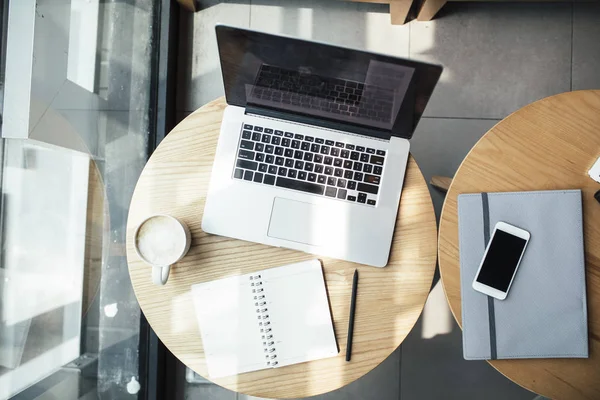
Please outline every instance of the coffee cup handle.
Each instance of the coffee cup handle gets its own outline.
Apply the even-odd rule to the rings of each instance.
[[[153,280],[154,284],[161,286],[166,284],[167,281],[169,276],[171,265],[166,265],[168,266],[153,266],[152,275]]]

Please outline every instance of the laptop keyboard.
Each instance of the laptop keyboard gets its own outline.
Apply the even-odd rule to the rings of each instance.
[[[354,81],[330,78],[313,75],[302,75],[299,71],[286,70],[275,66],[263,65],[259,73],[251,95],[259,99],[287,104],[344,115],[357,117],[389,123],[392,117],[393,97],[393,90]]]
[[[376,207],[381,178],[386,154],[385,150],[326,140],[322,138],[246,124],[243,125],[233,177],[237,179],[320,195],[350,202],[356,202]]]

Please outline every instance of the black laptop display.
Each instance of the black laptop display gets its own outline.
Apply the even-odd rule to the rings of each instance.
[[[275,117],[280,112],[286,119],[388,139],[392,136],[407,138],[411,137],[442,71],[440,66],[295,39],[217,25],[217,35],[227,100],[229,104],[273,112]]]

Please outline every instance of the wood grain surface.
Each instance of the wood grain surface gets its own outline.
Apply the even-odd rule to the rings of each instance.
[[[445,192],[447,192],[452,182],[452,178],[448,177],[440,176],[432,176],[429,183],[434,187],[439,190]]]
[[[578,91],[549,97],[522,108],[493,127],[468,154],[456,174],[449,189],[441,216],[439,242],[439,260],[441,276],[448,301],[457,321],[461,326],[461,301],[459,267],[457,211],[457,195],[464,193],[566,189],[582,189],[583,195],[588,317],[590,359],[532,359],[491,361],[490,364],[507,377],[524,387],[549,398],[570,400],[581,399],[600,399],[600,206],[593,196],[600,187],[586,173],[600,155],[600,91]]]
[[[94,160],[90,160],[86,222],[85,248],[82,310],[84,315],[88,313],[99,290],[101,281],[103,258],[108,247],[105,240],[106,232],[110,232],[110,220],[108,210],[108,201],[102,176]]]
[[[433,18],[439,11],[447,2],[447,0],[424,0],[418,13],[417,18],[418,21],[429,21],[433,19]]]
[[[158,147],[144,169],[133,195],[127,225],[127,253],[132,284],[140,306],[155,332],[172,353],[197,373],[208,378],[206,363],[190,291],[193,284],[314,258],[310,254],[205,234],[201,229],[201,220],[224,107],[223,98],[202,107],[179,124]],[[234,391],[256,396],[272,398],[295,398],[315,395],[339,388],[359,378],[377,366],[399,346],[417,321],[429,292],[436,263],[436,223],[428,188],[414,159],[410,156],[389,264],[386,268],[368,267],[334,259],[322,258],[337,340],[340,351],[338,357],[213,380],[218,384]],[[189,226],[192,234],[192,246],[187,256],[173,267],[168,283],[161,287],[151,284],[151,269],[138,258],[133,247],[133,231],[144,218],[157,213],[165,213],[180,218]],[[353,273],[356,267],[360,272],[352,361],[345,362],[346,335]]]
[[[198,11],[198,5],[196,0],[177,0],[180,5],[186,9],[193,12]]]

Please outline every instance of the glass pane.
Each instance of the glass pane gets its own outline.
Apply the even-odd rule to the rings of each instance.
[[[125,234],[128,209],[134,186],[147,158],[150,128],[151,70],[155,49],[152,35],[156,6],[152,0],[12,0],[4,6],[5,23],[2,86],[3,101],[0,175],[1,179],[0,218],[2,251],[0,262],[0,398],[10,398],[28,389],[66,399],[88,396],[103,398],[137,397],[141,379],[139,375],[140,311],[130,283],[125,253]]]

